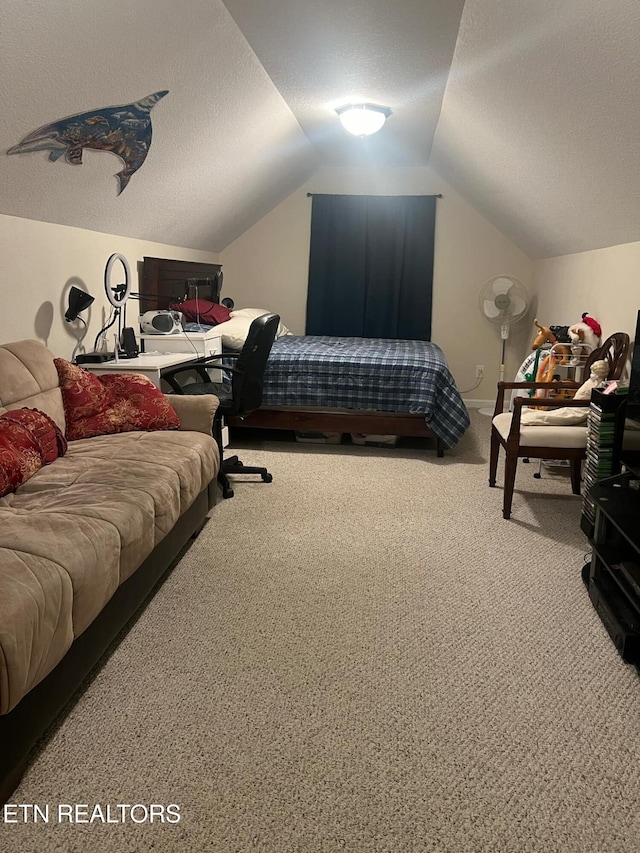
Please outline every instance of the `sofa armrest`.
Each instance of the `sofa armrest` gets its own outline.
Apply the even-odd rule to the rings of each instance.
[[[171,394],[165,395],[178,416],[181,424],[180,431],[196,431],[211,435],[213,430],[213,421],[219,405],[219,398],[213,394],[193,395],[178,395]]]

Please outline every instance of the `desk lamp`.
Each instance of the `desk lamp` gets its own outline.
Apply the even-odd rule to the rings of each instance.
[[[76,320],[81,312],[85,310],[95,301],[93,296],[74,286],[72,286],[69,292],[68,301],[68,307],[65,316],[65,321],[70,322]],[[83,322],[82,318],[78,318]]]

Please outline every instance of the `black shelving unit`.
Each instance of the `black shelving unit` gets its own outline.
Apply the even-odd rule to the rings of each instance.
[[[640,477],[630,469],[592,487],[591,493],[595,512],[595,520],[591,539],[592,549],[591,561],[583,569],[583,579],[587,585],[590,598],[623,659],[640,667]]]
[[[626,395],[611,394],[607,395],[595,389],[592,394],[588,417],[586,457],[581,490],[583,503],[581,521],[581,528],[588,537],[592,539],[595,522],[596,512],[592,491],[596,484],[620,472],[620,462],[626,406]]]

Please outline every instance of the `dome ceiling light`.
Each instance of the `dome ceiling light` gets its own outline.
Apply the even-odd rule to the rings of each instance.
[[[335,109],[344,128],[350,133],[357,136],[367,136],[377,132],[381,129],[387,119],[392,113],[391,108],[367,103],[361,104],[349,104]]]

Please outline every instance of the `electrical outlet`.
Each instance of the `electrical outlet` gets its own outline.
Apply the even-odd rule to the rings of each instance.
[[[482,365],[478,364],[477,366],[476,364],[476,370],[475,374],[476,378],[483,378],[484,374],[484,365]]]

